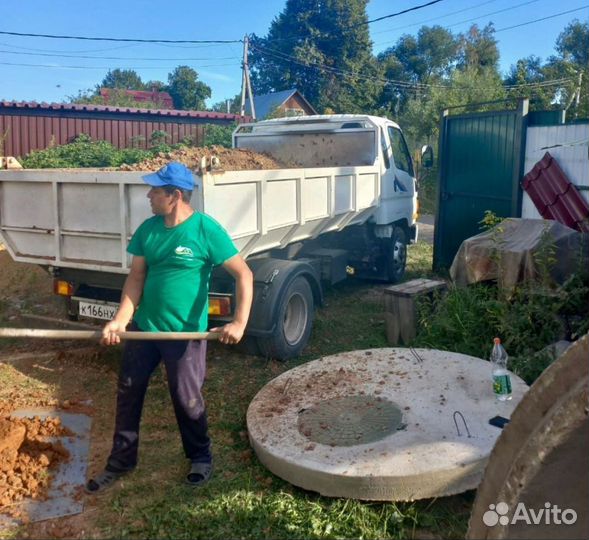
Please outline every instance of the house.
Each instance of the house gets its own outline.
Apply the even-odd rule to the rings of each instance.
[[[254,96],[255,117],[258,121],[267,118],[270,114],[272,117],[281,116],[291,116],[314,115],[318,113],[297,89],[292,89],[284,91]],[[246,103],[246,115],[251,115],[251,112],[248,100]]]
[[[140,106],[141,103],[150,102],[157,105],[160,109],[174,109],[173,99],[168,92],[162,92],[155,90],[150,91],[130,90],[117,90],[124,92],[125,95],[129,96]],[[113,90],[109,88],[100,88],[100,95],[104,100],[104,104],[108,105],[110,93]]]

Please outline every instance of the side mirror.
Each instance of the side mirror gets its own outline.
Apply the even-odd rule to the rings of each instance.
[[[423,145],[421,151],[421,166],[424,168],[432,168],[434,163],[434,156],[432,147],[429,145]]]

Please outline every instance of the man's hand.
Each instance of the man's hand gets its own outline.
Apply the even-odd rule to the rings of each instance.
[[[120,343],[120,338],[118,333],[125,331],[127,325],[124,325],[115,320],[111,320],[113,321],[108,322],[103,329],[102,335],[101,344],[106,345],[115,345]]]
[[[210,332],[219,332],[220,334],[219,341],[224,344],[231,345],[237,344],[243,336],[245,329],[245,325],[240,324],[234,321],[220,327],[210,328]]]

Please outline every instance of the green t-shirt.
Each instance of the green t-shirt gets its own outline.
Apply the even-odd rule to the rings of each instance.
[[[145,257],[147,272],[141,301],[134,318],[141,329],[145,331],[206,331],[208,315],[208,296],[209,280],[212,267],[221,264],[239,252],[223,227],[211,217],[201,213],[196,212],[179,225],[169,228],[165,227],[163,216],[153,216],[142,223],[131,238],[127,251],[133,255]]]

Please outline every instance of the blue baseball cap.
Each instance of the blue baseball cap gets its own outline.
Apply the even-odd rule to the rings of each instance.
[[[170,162],[156,172],[146,175],[142,177],[143,181],[147,184],[154,187],[159,187],[167,185],[173,186],[185,190],[190,191],[194,190],[195,184],[195,179],[191,171],[184,164],[177,162]]]

